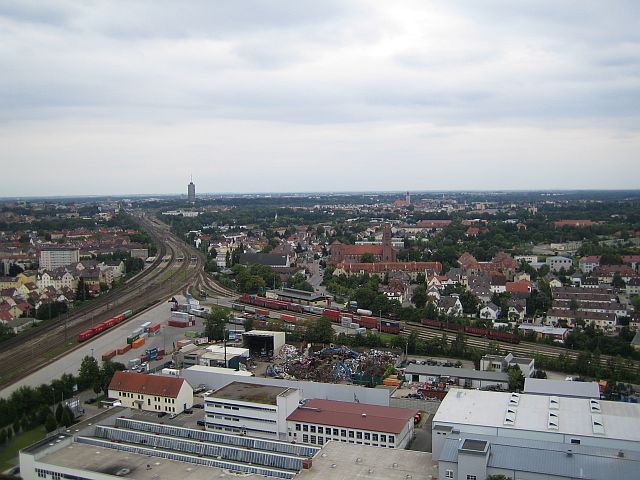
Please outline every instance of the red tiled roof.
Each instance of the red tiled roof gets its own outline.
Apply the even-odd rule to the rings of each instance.
[[[167,397],[177,397],[182,386],[185,381],[183,378],[143,374],[132,372],[126,372],[116,371],[109,386],[109,390],[113,390],[127,392],[162,396]]]
[[[337,268],[341,268],[348,272],[354,272],[365,271],[369,273],[383,273],[388,271],[421,272],[428,270],[432,270],[437,273],[442,272],[442,264],[439,262],[387,262],[365,263],[351,263],[344,261],[337,265]]]
[[[573,227],[577,227],[590,226],[599,224],[600,223],[590,220],[561,220],[553,222],[556,227],[562,227],[566,226]]]
[[[286,419],[290,421],[310,423],[339,427],[390,433],[400,434],[408,422],[413,422],[413,418],[418,411],[413,409],[397,408],[366,404],[317,399],[307,400],[304,407],[298,408]]]
[[[580,262],[585,263],[599,263],[601,258],[601,256],[595,255],[591,256],[584,256],[580,258]]]
[[[453,220],[421,220],[417,222],[417,227],[422,228],[443,228],[451,224]]]
[[[366,253],[370,253],[376,255],[381,255],[383,252],[383,247],[379,245],[341,245],[339,251],[344,255],[362,255]],[[335,250],[338,251],[338,249]]]
[[[521,281],[517,282],[506,282],[506,292],[516,292],[527,293],[531,291],[531,285],[529,281]]]

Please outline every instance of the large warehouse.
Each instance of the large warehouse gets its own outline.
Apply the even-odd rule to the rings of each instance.
[[[266,356],[270,357],[276,355],[285,343],[285,332],[267,331],[257,330],[253,330],[242,334],[243,343],[243,347],[249,349],[250,356],[255,356],[262,357]]]
[[[574,445],[584,445],[628,451],[640,452],[640,405],[636,404],[580,398],[470,390],[451,389],[433,418],[432,441],[434,458],[438,458],[449,435],[455,431],[461,434],[476,434],[508,438],[522,438]]]

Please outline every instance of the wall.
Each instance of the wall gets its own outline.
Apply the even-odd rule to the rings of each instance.
[[[350,402],[354,402],[354,395],[360,403],[386,406],[390,406],[390,391],[386,389],[375,389],[358,386],[278,379],[257,377],[242,377],[242,382],[260,385],[278,386],[288,388],[296,388],[302,390],[303,398],[313,399],[315,398]],[[189,368],[182,371],[183,376],[191,386],[203,384],[216,390],[234,381],[238,381],[238,377],[232,374],[216,374],[194,371]]]
[[[407,408],[416,409],[425,412],[429,414],[435,414],[441,403],[440,401],[432,401],[409,398],[390,398],[390,406],[400,408]]]

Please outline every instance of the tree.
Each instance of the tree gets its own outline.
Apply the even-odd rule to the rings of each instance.
[[[225,337],[225,323],[228,321],[229,315],[224,309],[217,307],[212,307],[210,315],[205,324],[205,332],[207,337],[211,340],[223,340]]]
[[[362,263],[375,263],[375,258],[373,254],[368,252],[361,256],[360,261]]]
[[[75,299],[78,301],[84,301],[90,298],[90,293],[89,286],[85,282],[83,277],[79,277],[77,285]]]
[[[64,409],[61,420],[61,424],[68,428],[69,427],[73,424],[74,420],[74,416],[72,412],[68,406],[67,405]]]
[[[93,385],[95,381],[100,375],[100,368],[98,362],[94,357],[90,356],[85,356],[81,362],[81,366],[79,370],[78,381],[78,386],[81,391]]]
[[[417,308],[424,308],[428,300],[428,297],[426,293],[426,289],[424,285],[420,284],[414,288],[412,297],[412,301]]]
[[[325,316],[320,317],[322,318],[317,319],[314,323],[307,327],[307,330],[305,334],[305,340],[312,343],[332,343],[334,336],[334,331],[332,325],[331,320]]]
[[[62,405],[62,403],[59,403],[55,411],[55,415],[57,423],[61,423],[63,414],[64,412],[64,408]]]
[[[16,276],[24,271],[23,268],[18,265],[14,263],[12,263],[9,267],[8,275],[11,277],[15,277]]]
[[[100,372],[100,386],[104,394],[108,394],[108,387],[111,382],[112,378],[116,371],[123,371],[127,369],[124,364],[117,362],[113,362],[110,360],[105,360],[102,365]]]
[[[14,434],[13,428],[10,426],[6,428],[7,438],[7,439],[9,442],[12,438]]]
[[[618,272],[616,272],[613,277],[612,281],[612,285],[614,288],[623,289],[626,287],[626,283],[624,280]]]
[[[459,294],[460,303],[461,302],[463,307],[463,311],[465,314],[476,315],[480,301],[476,295],[472,291],[466,290]]]
[[[524,387],[524,377],[518,365],[513,365],[515,366],[510,366],[507,370],[508,377],[509,381],[509,387],[511,391],[521,391]]]
[[[253,322],[254,322],[252,318],[247,318],[249,319],[244,320],[243,325],[245,331],[247,332],[253,330]]]
[[[0,445],[4,445],[6,443],[7,439],[7,434],[5,430],[4,429],[0,429]]]
[[[425,311],[425,315],[427,319],[437,319],[438,313],[437,308],[431,300],[429,300],[426,305]]]
[[[46,432],[51,432],[57,428],[57,423],[55,418],[53,414],[50,413],[47,417],[44,424]]]

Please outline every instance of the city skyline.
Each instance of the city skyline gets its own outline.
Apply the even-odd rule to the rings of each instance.
[[[7,2],[0,7],[0,58],[7,67],[0,82],[3,104],[0,120],[3,175],[14,180],[29,172],[29,181],[5,184],[3,197],[157,194],[184,192],[182,171],[194,172],[200,192],[256,192],[626,189],[638,187],[640,152],[638,58],[640,35],[635,24],[636,3],[537,2],[533,5],[492,2],[479,6],[472,2],[404,2],[376,5],[357,2],[279,3],[191,2],[187,5],[140,2],[122,19],[120,6],[107,4],[87,5],[63,2]]]

